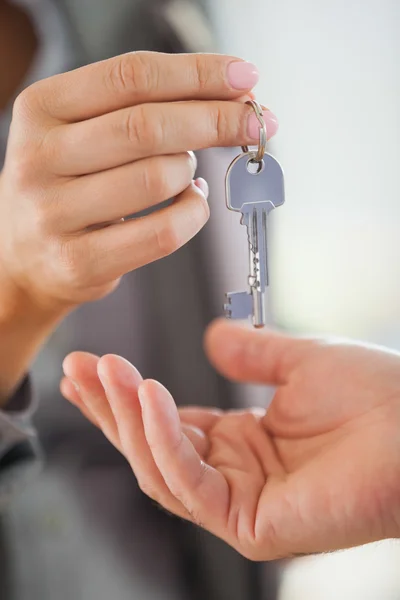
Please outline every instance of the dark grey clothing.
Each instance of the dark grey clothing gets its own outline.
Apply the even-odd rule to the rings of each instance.
[[[41,454],[38,443],[36,431],[32,424],[32,417],[35,407],[34,398],[30,379],[26,378],[22,383],[4,410],[0,412],[0,511],[8,506],[18,492],[20,492],[27,483],[33,481],[41,466]]]

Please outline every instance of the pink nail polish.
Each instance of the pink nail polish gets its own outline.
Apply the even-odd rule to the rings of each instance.
[[[269,139],[273,137],[277,132],[279,127],[279,123],[276,116],[272,112],[268,110],[264,110],[263,113],[265,123],[267,131],[267,138]],[[260,124],[255,114],[251,113],[248,122],[248,134],[251,139],[255,141],[259,140],[259,136]]]
[[[252,89],[257,83],[259,79],[259,74],[258,70],[254,64],[247,62],[240,61],[230,62],[228,66],[227,75],[229,83],[232,88],[240,90]]]
[[[195,184],[203,193],[206,199],[208,199],[209,193],[209,187],[207,182],[203,178],[199,178],[195,180]]]

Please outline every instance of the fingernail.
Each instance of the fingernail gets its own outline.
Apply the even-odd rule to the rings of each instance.
[[[209,193],[209,188],[208,184],[205,179],[201,178],[199,178],[194,181],[194,182],[197,187],[202,191],[206,199],[208,199]]]
[[[108,387],[110,384],[110,367],[111,371],[112,381],[116,381],[121,385],[131,388],[136,388],[140,385],[142,378],[138,370],[128,361],[122,357],[117,355],[109,355],[100,359],[97,368],[97,372],[103,387]]]
[[[194,165],[194,173],[197,169],[197,165],[198,163],[197,158],[194,152],[192,151],[188,151],[188,153],[191,158]]]
[[[264,110],[263,115],[266,127],[267,133],[267,139],[271,139],[277,132],[279,127],[279,123],[277,118],[272,112],[268,110]],[[259,136],[260,124],[254,112],[253,111],[250,115],[248,122],[248,134],[250,138],[254,140],[258,140]]]
[[[228,81],[232,88],[240,90],[251,89],[258,83],[259,77],[259,73],[257,67],[253,64],[249,62],[239,61],[233,61],[228,66],[227,73]]]

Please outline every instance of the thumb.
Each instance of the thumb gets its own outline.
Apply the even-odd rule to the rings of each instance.
[[[240,382],[259,383],[277,385],[286,383],[292,371],[301,361],[312,343],[310,340],[293,338],[276,332],[254,330],[244,325],[236,324],[223,320],[218,320],[210,326],[206,334],[205,341],[206,352],[212,364],[227,378]]]

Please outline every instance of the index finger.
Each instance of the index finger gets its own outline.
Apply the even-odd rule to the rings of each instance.
[[[151,52],[135,52],[122,55],[38,82],[31,87],[30,93],[39,105],[48,115],[62,122],[71,122],[85,120],[113,111],[142,103],[200,99],[235,99],[252,89],[258,81],[258,71],[254,65],[234,57],[208,54],[179,54],[175,55]]]

